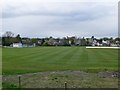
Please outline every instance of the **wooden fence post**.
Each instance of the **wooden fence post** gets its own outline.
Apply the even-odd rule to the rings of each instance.
[[[65,82],[65,90],[67,90],[67,82]]]
[[[17,76],[19,77],[19,88],[21,88],[21,75]]]

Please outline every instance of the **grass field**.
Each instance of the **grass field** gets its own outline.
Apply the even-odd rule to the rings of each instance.
[[[61,71],[70,70],[91,71],[95,72],[99,71],[112,70],[117,70],[118,68],[118,50],[116,49],[87,49],[84,47],[38,47],[34,48],[3,48],[2,51],[2,58],[3,70],[3,74],[10,74],[29,73],[35,72],[50,71]]]

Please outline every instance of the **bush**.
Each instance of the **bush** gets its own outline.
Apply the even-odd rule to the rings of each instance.
[[[44,46],[49,46],[48,42],[45,42],[41,45]]]
[[[7,82],[3,82],[5,83],[2,83],[2,88],[19,88],[15,85]]]

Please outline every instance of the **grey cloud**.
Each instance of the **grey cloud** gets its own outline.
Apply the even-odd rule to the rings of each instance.
[[[40,6],[32,7],[23,5],[19,6],[8,6],[4,8],[3,13],[3,31],[5,31],[9,30],[15,33],[16,34],[18,33],[22,35],[22,36],[35,37],[46,37],[50,36],[59,37],[70,36],[74,35],[79,36],[91,36],[92,35],[100,37],[103,36],[117,36],[117,24],[115,7],[111,6],[102,5],[95,5],[95,3],[93,3],[92,6],[88,6],[87,7],[85,3],[83,6],[79,6],[79,4],[78,3],[74,3],[74,5],[67,3],[69,4],[66,4],[71,6],[62,5],[61,7],[57,8],[53,6],[52,7],[46,6],[48,7]],[[91,5],[92,4],[87,4],[87,5]]]
[[[66,20],[72,20],[72,19],[77,21],[78,20],[84,21],[85,20],[90,20],[102,17],[103,16],[108,15],[110,11],[109,12],[109,7],[103,6],[99,7],[101,6],[93,7],[87,7],[87,10],[82,11],[82,10],[78,8],[82,8],[78,6],[77,11],[76,8],[71,10],[70,12],[65,11],[67,12],[65,12],[63,8],[59,10],[52,10],[54,11],[50,10],[52,11],[46,9],[45,7],[39,7],[39,6],[34,8],[33,6],[33,9],[28,7],[29,6],[21,6],[17,7],[13,6],[7,6],[4,8],[3,9],[2,17],[5,18],[12,18],[22,16],[29,16],[31,15],[36,16],[43,15],[48,16],[52,16],[65,17]],[[64,4],[60,7],[65,7],[66,9],[66,7]],[[71,6],[71,8],[70,9],[75,7],[76,6]],[[78,3],[77,5],[79,5]],[[88,5],[87,3],[86,5]],[[50,6],[49,8],[51,8]],[[69,4],[68,5],[69,7]]]

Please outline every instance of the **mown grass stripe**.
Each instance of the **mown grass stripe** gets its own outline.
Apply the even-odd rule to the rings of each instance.
[[[63,70],[87,70],[91,69],[99,71],[104,70],[117,70],[118,66],[118,60],[113,60],[116,59],[117,59],[117,50],[99,49],[87,49],[84,47],[38,47],[36,48],[23,48],[19,49],[15,48],[3,48],[3,56],[2,54],[3,60],[3,73],[6,74],[11,74],[22,73],[33,72],[46,71]]]

